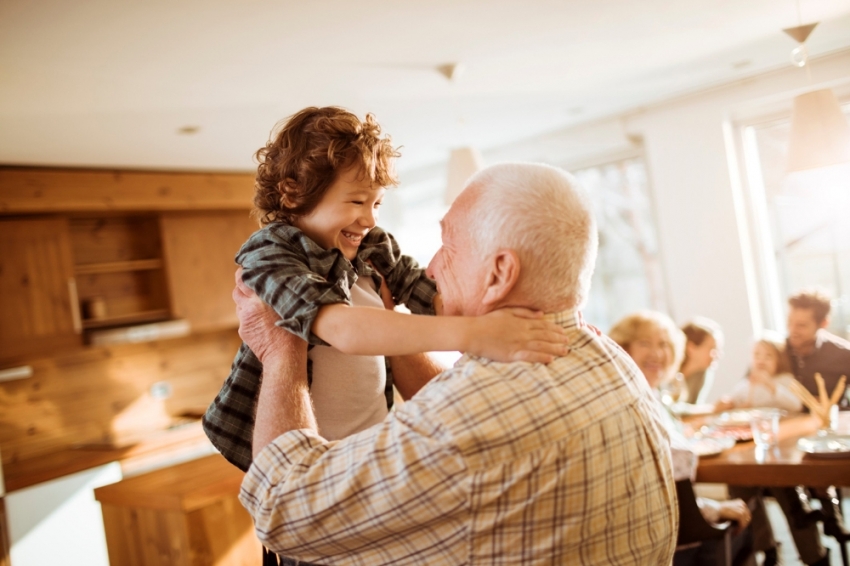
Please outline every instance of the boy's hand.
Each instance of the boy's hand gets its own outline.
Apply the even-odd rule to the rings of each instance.
[[[566,355],[569,351],[569,343],[563,328],[552,322],[544,320],[542,312],[521,308],[504,308],[472,319],[469,353],[502,362],[521,361],[541,363],[549,363],[557,357]]]

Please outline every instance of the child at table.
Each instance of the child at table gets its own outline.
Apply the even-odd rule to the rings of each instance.
[[[781,409],[791,412],[800,412],[803,404],[792,392],[788,385],[796,378],[790,373],[790,364],[784,350],[784,341],[767,333],[754,342],[751,357],[751,364],[747,377],[736,385],[729,396],[724,397],[715,405],[715,410],[720,411],[735,408],[768,407]]]
[[[503,309],[480,317],[432,316],[440,305],[435,284],[411,257],[401,255],[393,236],[377,227],[378,210],[387,186],[397,184],[392,164],[398,153],[370,114],[363,122],[343,108],[309,108],[292,116],[274,138],[256,153],[259,163],[254,202],[262,227],[248,239],[236,256],[243,282],[278,313],[280,326],[308,342],[308,380],[320,433],[330,441],[342,438],[383,421],[392,402],[392,381],[383,356],[396,356],[431,351],[459,350],[501,361],[521,360],[547,362],[567,351],[562,328],[541,319],[543,314],[519,309]],[[228,460],[245,471],[250,466],[254,412],[263,365],[244,343],[234,359],[230,375],[203,418],[204,428],[213,443]],[[394,312],[391,307],[404,304],[414,315]]]

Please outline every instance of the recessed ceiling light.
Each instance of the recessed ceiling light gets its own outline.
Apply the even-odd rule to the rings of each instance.
[[[177,133],[181,135],[192,135],[197,134],[200,130],[200,126],[192,125],[187,125],[182,127],[178,128]]]

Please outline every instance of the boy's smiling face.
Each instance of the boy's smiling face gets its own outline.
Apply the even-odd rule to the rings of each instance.
[[[341,172],[312,212],[295,220],[293,224],[323,248],[328,249],[338,248],[349,261],[355,258],[362,239],[376,224],[378,219],[378,209],[386,189],[375,185],[359,166],[355,166]]]

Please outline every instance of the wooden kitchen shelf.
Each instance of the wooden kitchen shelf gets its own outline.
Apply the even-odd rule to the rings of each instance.
[[[122,272],[131,271],[140,271],[161,269],[163,265],[163,261],[158,258],[153,259],[148,259],[127,261],[123,261],[100,263],[77,265],[73,268],[76,275]]]
[[[112,316],[100,319],[84,319],[82,322],[83,328],[88,329],[103,328],[113,326],[124,326],[139,323],[149,322],[168,319],[170,312],[166,309],[157,309],[148,311],[138,312],[122,315]]]

